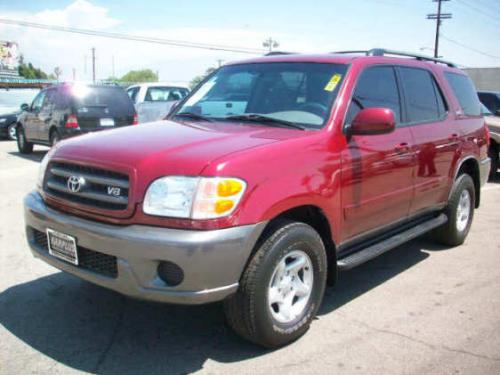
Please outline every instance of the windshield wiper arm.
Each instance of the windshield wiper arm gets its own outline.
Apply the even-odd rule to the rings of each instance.
[[[210,122],[213,121],[211,118],[198,114],[191,112],[181,112],[176,114],[172,117],[184,117],[196,120],[201,120]]]
[[[305,128],[293,122],[272,117],[259,114],[249,113],[248,114],[234,115],[227,116],[223,119],[232,120],[240,120],[258,123],[259,122],[268,123],[272,123],[285,126],[291,128],[305,130]]]

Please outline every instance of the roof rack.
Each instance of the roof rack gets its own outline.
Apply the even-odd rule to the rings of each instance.
[[[282,55],[286,55],[295,54],[292,52],[276,51],[272,51],[268,53],[263,56],[271,56]]]
[[[450,67],[457,67],[457,65],[451,62],[436,58],[430,57],[424,55],[406,52],[391,50],[380,48],[373,48],[375,49],[365,50],[339,51],[334,52],[332,53],[339,54],[364,54],[367,56],[381,56],[390,55],[399,56],[412,57],[422,61],[432,61],[432,62],[445,64]]]

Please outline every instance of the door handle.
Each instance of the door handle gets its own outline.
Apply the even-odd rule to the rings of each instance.
[[[410,147],[409,147],[408,143],[404,142],[401,143],[395,146],[395,151],[399,153],[401,153],[408,152]]]

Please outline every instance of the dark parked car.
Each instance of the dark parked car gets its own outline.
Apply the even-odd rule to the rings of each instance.
[[[13,140],[17,139],[16,138],[16,129],[17,113],[10,113],[8,114],[4,114],[0,115],[0,138],[5,139],[5,138]]]
[[[36,96],[31,105],[25,104],[21,106],[22,112],[18,117],[17,136],[18,149],[22,153],[31,153],[35,144],[51,146],[62,139],[85,133],[98,131],[111,128],[137,124],[137,116],[132,102],[124,90],[117,86],[82,85],[84,84],[60,84],[43,90]]]
[[[37,89],[0,89],[0,139],[5,139],[16,140],[16,130],[17,118],[20,113],[20,104],[32,100],[40,90]]]

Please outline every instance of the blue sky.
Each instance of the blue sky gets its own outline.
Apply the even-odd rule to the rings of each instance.
[[[382,47],[431,54],[434,41],[435,23],[425,19],[427,13],[435,12],[436,4],[430,0],[394,0],[266,1],[260,0],[246,1],[210,0],[161,1],[75,0],[71,1],[45,0],[32,1],[20,0],[0,0],[0,18],[23,19],[41,23],[48,23],[196,42],[232,45],[259,49],[265,36],[272,36],[280,42],[280,49],[301,52],[326,52],[334,50]],[[187,81],[193,76],[216,64],[216,59],[233,60],[247,57],[240,54],[197,50],[66,34],[0,25],[2,39],[16,40],[27,59],[50,71],[57,65],[62,66],[65,77],[69,78],[74,67],[79,78],[89,78],[89,65],[85,68],[85,57],[92,46],[97,47],[99,79],[112,74],[112,58],[115,62],[115,75],[122,75],[128,70],[146,67],[159,71],[162,80]],[[444,12],[453,13],[453,18],[443,22],[440,55],[465,66],[500,66],[500,0],[452,0],[443,3]],[[476,52],[463,46],[483,52]]]

